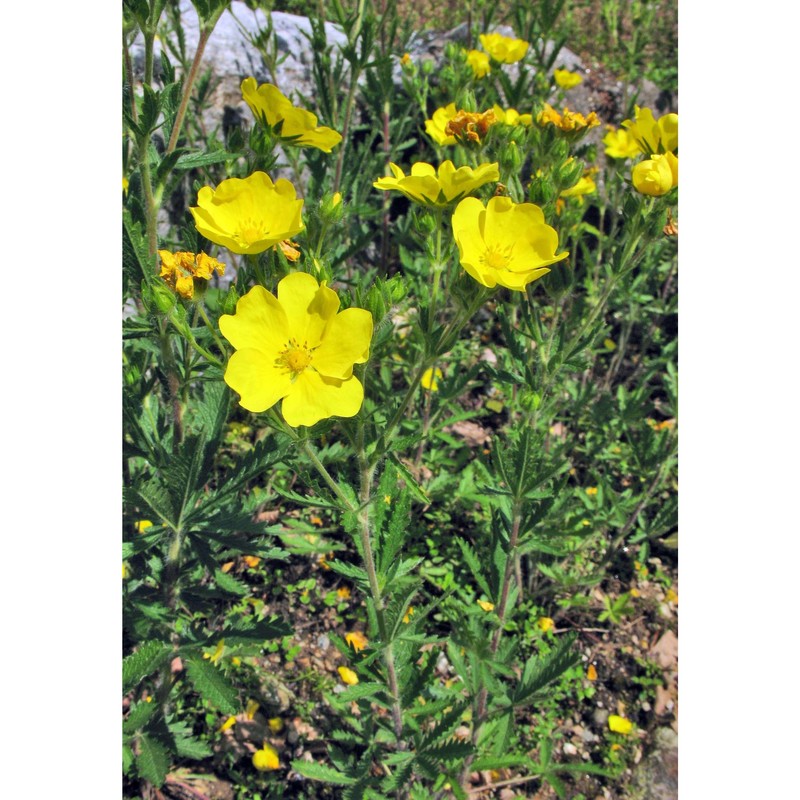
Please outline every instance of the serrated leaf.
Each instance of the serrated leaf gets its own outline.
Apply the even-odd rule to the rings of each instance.
[[[575,639],[575,634],[567,634],[551,652],[543,656],[534,655],[526,663],[521,681],[510,699],[515,706],[524,703],[545,686],[557,678],[564,672],[580,660],[580,654],[572,649]]]
[[[268,619],[263,619],[254,623],[244,622],[239,622],[229,627],[224,628],[220,635],[229,646],[268,641],[291,635],[293,631],[291,625],[277,615],[273,615]]]
[[[442,761],[463,760],[475,751],[474,746],[469,742],[465,742],[454,740],[449,741],[426,748],[424,752],[425,757]]]
[[[135,755],[131,747],[127,744],[123,744],[122,753],[122,762],[123,774],[127,775],[129,772],[135,761]]]
[[[293,760],[291,764],[292,769],[301,775],[310,779],[332,784],[345,786],[349,786],[356,783],[356,779],[346,775],[331,767],[313,762],[309,762],[301,760]]]
[[[368,577],[365,570],[352,564],[335,559],[327,562],[332,571],[356,581],[358,581],[364,584],[368,584]]]
[[[185,154],[180,156],[175,165],[175,170],[182,170],[195,169],[213,164],[220,163],[238,158],[237,154],[224,151],[217,151],[215,152],[202,152]]]
[[[184,736],[180,737],[176,736],[174,740],[176,752],[178,756],[194,760],[201,760],[209,757],[214,753],[206,743],[194,738]]]
[[[477,555],[473,549],[467,542],[460,538],[456,538],[456,542],[460,548],[467,566],[472,576],[478,584],[487,597],[492,597],[493,593],[488,582],[482,574],[483,569],[480,561]]]
[[[229,714],[235,714],[239,710],[237,692],[220,669],[200,657],[195,656],[187,659],[187,674],[196,691],[209,703],[224,713]]]
[[[139,739],[139,751],[136,761],[137,770],[140,776],[157,788],[162,785],[166,777],[170,765],[169,754],[165,747],[152,737],[144,734]]]
[[[153,640],[142,644],[137,651],[126,657],[123,661],[123,693],[130,691],[144,678],[156,670],[165,662],[171,651],[166,645],[161,642]]]
[[[223,591],[242,597],[246,596],[250,594],[250,590],[248,586],[229,574],[224,572],[220,569],[216,569],[214,573],[214,579],[217,587]]]
[[[135,704],[131,708],[127,718],[123,720],[122,729],[123,733],[131,734],[143,728],[159,707],[157,703],[144,701]]]
[[[337,696],[339,700],[347,702],[367,697],[371,697],[387,690],[383,684],[375,682],[361,683],[349,687]]]

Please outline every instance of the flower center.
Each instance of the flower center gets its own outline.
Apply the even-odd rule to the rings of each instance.
[[[265,236],[269,228],[264,221],[251,218],[246,218],[240,224],[238,233],[242,240],[248,244],[252,244]]]
[[[284,350],[280,352],[277,361],[278,364],[283,366],[293,373],[298,374],[305,370],[310,364],[312,360],[312,353],[305,342],[301,346],[295,339],[291,339]]]
[[[488,247],[481,260],[487,267],[494,269],[505,269],[511,257],[511,252],[513,245],[505,247],[495,244]]]

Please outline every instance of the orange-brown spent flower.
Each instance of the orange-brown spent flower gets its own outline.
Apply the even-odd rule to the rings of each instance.
[[[596,681],[598,676],[597,671],[594,665],[590,664],[587,669],[586,676],[587,680],[592,681]]]
[[[594,110],[585,116],[579,112],[572,112],[566,106],[561,114],[546,103],[544,109],[539,115],[537,119],[540,125],[544,125],[551,124],[563,131],[567,132],[578,131],[584,128],[589,128],[594,127],[600,124],[600,120]]]
[[[663,230],[664,235],[671,237],[678,237],[678,227],[677,220],[673,220],[671,211],[672,210],[668,209],[667,214],[667,222],[664,227]]]
[[[260,557],[249,555],[244,555],[243,560],[249,568],[255,568],[261,561]]]
[[[445,127],[445,133],[460,139],[479,144],[485,137],[489,128],[498,120],[493,110],[489,110],[482,113],[459,111],[456,116],[449,120]]]
[[[190,252],[180,251],[173,254],[166,250],[159,250],[158,253],[161,259],[161,267],[160,276],[178,294],[186,299],[190,299],[194,296],[195,284],[196,279],[210,280],[215,269],[219,275],[224,274],[225,265],[204,253],[195,254]]]
[[[278,246],[288,261],[295,262],[299,259],[301,254],[297,243],[287,239],[278,243]]]
[[[367,637],[359,631],[354,631],[346,634],[345,639],[348,644],[352,645],[356,652],[363,650],[367,646],[368,642]]]

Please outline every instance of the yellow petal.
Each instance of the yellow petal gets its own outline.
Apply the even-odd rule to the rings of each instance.
[[[253,766],[260,771],[266,771],[275,770],[280,768],[280,763],[277,751],[272,747],[265,743],[262,748],[254,753],[252,759]]]
[[[353,363],[364,363],[367,359],[373,331],[373,320],[370,312],[359,308],[349,308],[336,315],[330,322],[320,345],[314,352],[313,361],[314,368],[326,377],[342,379],[348,379],[352,374]]]
[[[335,292],[324,285],[320,286],[314,277],[306,273],[296,272],[288,275],[279,282],[277,292],[278,299],[287,316],[290,337],[294,338],[300,345],[306,344],[310,348],[317,347],[327,324],[334,317],[339,306],[339,299]]]
[[[261,286],[255,286],[237,302],[235,315],[221,315],[219,322],[220,331],[236,350],[254,349],[263,353],[267,359],[273,360],[285,346],[291,334],[287,315],[282,305],[274,296]]]
[[[356,685],[359,681],[357,674],[352,670],[341,665],[337,670],[343,682],[348,685]]]
[[[627,735],[633,730],[633,723],[629,720],[617,715],[610,715],[608,718],[608,724],[611,731],[618,733]]]
[[[355,416],[361,408],[364,394],[362,385],[355,376],[345,381],[325,377],[308,369],[297,376],[283,402],[282,411],[284,418],[290,426],[295,427],[300,425],[311,426],[322,420],[333,416],[346,417]]]
[[[286,396],[292,388],[291,375],[286,369],[277,367],[274,362],[261,351],[247,349],[236,351],[230,358],[224,376],[225,383],[240,395],[240,404],[246,409],[255,413],[260,413],[270,408],[282,398]]]

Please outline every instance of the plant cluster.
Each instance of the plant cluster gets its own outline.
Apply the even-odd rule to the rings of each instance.
[[[558,48],[549,47],[564,2],[511,3],[517,39],[491,30],[489,14],[471,47],[449,46],[440,72],[402,52],[397,12],[362,0],[350,10],[331,4],[348,44],[335,51],[327,45],[322,15],[311,16],[314,98],[293,98],[273,81],[242,76],[242,99],[252,112],[249,126],[207,131],[199,120],[211,86],[199,69],[204,48],[228,1],[192,0],[201,20],[198,50],[187,54],[174,6],[162,0],[124,0],[123,300],[124,660],[123,766],[126,796],[157,796],[177,784],[192,793],[178,768],[197,761],[230,780],[248,797],[466,798],[477,774],[525,776],[566,796],[565,775],[616,775],[617,763],[573,763],[557,758],[550,724],[519,725],[540,707],[544,721],[565,686],[585,685],[574,627],[590,593],[621,561],[644,560],[676,526],[675,211],[677,200],[677,116],[635,106],[621,127],[606,131],[603,160],[586,135],[602,123],[595,110],[570,108],[569,93],[582,77],[559,68]],[[295,662],[297,622],[327,610],[342,624],[328,635],[339,665],[328,673],[309,668],[301,679],[313,698],[301,714],[315,715],[325,746],[299,752],[280,715],[295,694],[266,663],[267,654]],[[596,624],[620,624],[636,600],[627,594],[608,601]],[[135,80],[131,47],[137,34],[144,40],[144,76]],[[270,27],[258,38],[273,73],[277,48]],[[608,735],[630,736],[633,722],[612,714]],[[162,41],[160,78],[154,72],[154,41]]]

